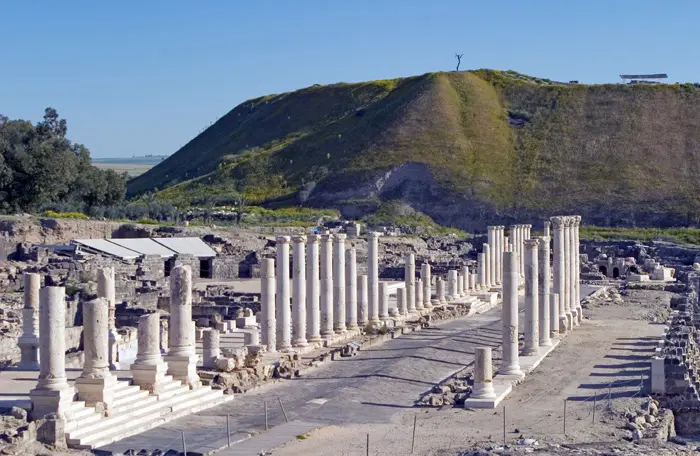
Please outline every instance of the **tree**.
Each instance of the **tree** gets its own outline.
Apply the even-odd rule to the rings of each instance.
[[[461,59],[463,55],[464,54],[457,54],[456,52],[455,56],[457,60],[457,64],[456,71],[459,71],[459,67],[461,63]]]
[[[234,203],[236,208],[236,221],[237,225],[240,225],[244,212],[244,208],[247,202],[247,199],[244,192],[236,192],[233,196]]]

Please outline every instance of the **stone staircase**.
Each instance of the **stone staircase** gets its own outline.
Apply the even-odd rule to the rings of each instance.
[[[218,405],[233,399],[233,395],[224,395],[220,390],[213,390],[207,385],[193,390],[168,375],[162,393],[152,394],[131,384],[130,380],[119,380],[114,393],[114,400],[109,410],[109,416],[105,416],[97,412],[94,407],[86,407],[84,401],[75,401],[71,406],[72,417],[65,425],[66,439],[69,447],[81,449],[94,449],[158,426],[176,418]]]

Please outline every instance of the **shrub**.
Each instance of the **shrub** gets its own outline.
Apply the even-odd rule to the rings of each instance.
[[[88,219],[88,216],[80,212],[57,212],[50,210],[46,210],[41,215],[42,217],[53,218],[81,219]]]

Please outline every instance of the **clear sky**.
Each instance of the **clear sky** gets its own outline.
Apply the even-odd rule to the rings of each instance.
[[[92,0],[0,0],[0,112],[10,117],[39,121],[46,106],[55,107],[68,121],[69,139],[86,144],[94,157],[122,157],[172,153],[211,123],[244,100],[271,93],[278,93],[316,84],[390,78],[455,68],[455,51],[463,54],[462,69],[489,68],[516,71],[557,80],[578,80],[583,83],[618,82],[619,73],[667,72],[671,81],[700,82],[700,1],[696,0],[357,0],[198,0]]]

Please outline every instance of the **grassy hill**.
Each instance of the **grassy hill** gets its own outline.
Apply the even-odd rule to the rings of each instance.
[[[234,192],[244,192],[250,201],[275,206],[307,205],[338,208],[347,215],[356,216],[377,210],[384,200],[400,200],[442,223],[470,230],[494,221],[537,220],[553,212],[579,212],[593,224],[673,225],[695,223],[700,219],[700,89],[693,85],[567,85],[508,72],[479,70],[471,72],[434,73],[399,79],[310,87],[290,93],[260,97],[241,104],[166,160],[128,183],[130,195],[158,189],[157,196],[183,206],[209,200],[226,205]]]

